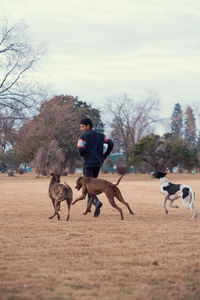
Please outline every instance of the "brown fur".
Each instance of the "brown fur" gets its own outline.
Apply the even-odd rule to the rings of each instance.
[[[125,202],[118,187],[117,186],[123,176],[121,176],[116,184],[114,184],[110,182],[103,179],[99,179],[87,177],[79,177],[76,182],[76,186],[75,188],[79,190],[82,188],[82,195],[73,201],[72,204],[73,205],[78,201],[85,199],[86,195],[90,194],[91,198],[89,203],[84,214],[86,215],[87,213],[90,209],[94,199],[96,195],[98,195],[102,193],[105,193],[111,205],[119,211],[121,216],[121,219],[123,219],[123,215],[122,211],[116,204],[114,200],[114,196],[115,197],[128,208],[129,212],[133,215],[134,214],[129,205],[127,202]]]
[[[57,174],[51,173],[51,178],[49,186],[49,197],[51,198],[54,209],[55,210],[53,215],[48,218],[51,219],[56,215],[57,215],[58,220],[60,220],[60,216],[58,212],[58,211],[60,208],[60,203],[65,200],[66,200],[68,208],[68,213],[66,221],[67,220],[68,222],[70,215],[70,210],[71,204],[73,199],[72,198],[73,195],[71,187],[65,183],[66,184],[61,184],[60,181],[60,174]]]

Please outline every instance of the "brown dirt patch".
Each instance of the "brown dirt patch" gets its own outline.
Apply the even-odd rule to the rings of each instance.
[[[125,199],[134,211],[135,215],[131,216],[125,206],[119,204],[124,214],[124,220],[121,222],[119,213],[109,204],[104,195],[100,195],[103,205],[99,218],[94,218],[92,213],[86,216],[82,214],[85,208],[86,201],[79,202],[72,207],[70,220],[66,222],[67,209],[64,202],[61,206],[61,220],[54,219],[48,220],[53,211],[51,202],[48,196],[49,178],[35,178],[35,174],[18,175],[12,178],[1,173],[0,178],[0,197],[1,201],[0,236],[1,241],[0,256],[0,299],[12,300],[25,299],[71,300],[76,299],[88,300],[93,299],[117,300],[148,299],[200,299],[200,215],[194,220],[190,220],[192,213],[184,208],[180,200],[176,201],[180,208],[176,209],[169,208],[169,214],[165,215],[162,209],[162,202],[163,198],[159,191],[159,181],[151,178],[147,175],[128,175],[123,178],[119,186]],[[184,183],[192,186],[196,194],[195,206],[199,209],[200,191],[199,187],[200,175],[178,174],[169,174],[168,179],[175,183]],[[70,176],[60,178],[72,187],[75,197],[80,193],[74,189],[77,176]],[[117,181],[118,175],[100,175],[113,182]]]

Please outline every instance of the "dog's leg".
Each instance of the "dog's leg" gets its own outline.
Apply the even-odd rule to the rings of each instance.
[[[55,200],[55,204],[54,202],[55,206],[55,210],[54,214],[50,217],[48,218],[51,219],[57,215],[58,220],[60,220],[60,216],[58,212],[58,208],[57,210],[58,206],[62,200],[61,201],[60,197],[57,197]]]
[[[52,204],[55,210],[55,200],[51,195],[50,198],[52,202]],[[60,210],[60,204],[59,202],[57,210]]]
[[[55,201],[53,197],[50,197],[52,202],[53,207],[55,208],[55,204],[54,203]]]
[[[90,211],[92,204],[95,198],[95,195],[90,195],[90,200],[88,204],[87,203],[87,207],[85,213],[82,213],[85,215]]]
[[[86,188],[83,187],[82,190],[82,195],[73,201],[72,204],[73,205],[77,202],[86,198],[87,193],[88,193]]]
[[[77,202],[86,198],[84,197],[86,196],[82,195],[76,199],[72,202],[72,206],[73,205]]]
[[[60,207],[60,204],[62,200],[61,198],[56,198],[55,203],[55,212],[57,215],[58,220],[60,220],[60,216],[58,212],[58,208]]]
[[[55,210],[55,199],[54,198],[50,196],[50,198],[51,198],[54,209],[54,214],[53,215],[48,218],[51,219],[56,215]]]
[[[168,214],[168,211],[166,207],[166,203],[168,199],[168,195],[166,196],[165,197],[163,205],[163,209],[164,209],[166,214]]]
[[[114,208],[118,210],[121,216],[121,220],[123,220],[123,214],[121,208],[117,206],[117,205],[114,200],[114,196],[107,193],[106,195],[110,203]]]
[[[54,217],[55,217],[56,213],[55,211],[53,215],[48,218],[51,219]]]
[[[116,190],[118,191],[115,193],[116,198],[127,207],[130,213],[130,214],[134,215],[134,213],[131,209],[128,203],[126,202],[125,201],[122,196],[120,190]]]
[[[69,200],[68,198],[66,201],[68,209],[68,213],[66,221],[68,221],[70,216],[70,210],[72,199]]]
[[[173,202],[175,200],[170,200],[170,202],[169,206],[172,208],[179,208],[179,205],[178,207],[175,203],[174,205]]]

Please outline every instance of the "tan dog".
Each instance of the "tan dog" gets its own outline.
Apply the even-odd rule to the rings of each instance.
[[[51,219],[56,215],[57,215],[58,220],[60,220],[60,216],[58,212],[59,208],[60,210],[60,202],[66,200],[68,208],[68,213],[66,221],[67,220],[68,222],[70,215],[70,209],[72,201],[72,197],[73,195],[71,187],[65,183],[66,184],[61,184],[60,181],[60,174],[57,174],[51,173],[51,178],[49,188],[49,197],[51,198],[53,206],[55,211],[53,215],[48,218]]]
[[[87,213],[90,209],[93,201],[96,195],[98,195],[102,193],[105,193],[111,205],[119,211],[121,216],[121,219],[123,219],[123,215],[122,211],[116,204],[114,200],[114,196],[115,197],[128,208],[129,212],[133,215],[134,214],[129,205],[127,202],[125,202],[118,187],[117,186],[123,176],[123,174],[119,179],[117,183],[115,184],[112,183],[103,179],[99,179],[87,177],[79,177],[76,182],[76,186],[75,188],[79,190],[82,188],[82,195],[78,198],[73,201],[72,204],[73,205],[78,201],[85,199],[86,195],[90,194],[91,198],[89,203],[84,214],[86,215]]]

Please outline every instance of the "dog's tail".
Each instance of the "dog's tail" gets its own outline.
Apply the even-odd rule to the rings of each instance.
[[[197,208],[194,208],[193,212],[194,210],[194,213],[191,219],[193,219],[197,217],[198,213],[198,212]]]
[[[68,188],[69,186],[65,181],[64,183]]]
[[[71,187],[65,182],[64,183],[71,191]]]
[[[190,218],[192,219],[196,218],[198,214],[198,212],[197,208],[194,207],[195,192],[191,191],[190,190],[191,204],[191,209],[194,213],[192,217]]]
[[[121,180],[124,175],[121,175],[119,179],[115,185],[117,186]]]

